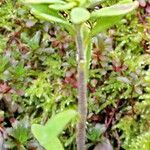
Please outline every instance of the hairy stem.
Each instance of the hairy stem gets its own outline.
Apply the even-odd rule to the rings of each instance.
[[[85,56],[83,40],[81,30],[81,25],[77,25],[76,28],[76,44],[77,48],[78,62],[78,111],[80,115],[80,119],[77,125],[77,140],[76,138],[77,144],[77,150],[84,150],[86,149],[85,145],[86,137],[86,127],[87,109],[87,89],[86,72],[86,60]]]

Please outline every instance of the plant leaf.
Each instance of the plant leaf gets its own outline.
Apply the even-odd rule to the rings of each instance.
[[[121,16],[126,14],[130,12],[139,6],[139,3],[137,1],[133,1],[135,2],[122,4],[117,4],[112,6],[103,8],[99,10],[97,10],[93,12],[92,11],[91,18],[107,17]]]
[[[28,3],[39,4],[43,4],[46,3],[44,4],[57,3],[63,3],[61,4],[66,3],[64,1],[60,0],[26,0],[23,2]]]
[[[87,8],[92,8],[101,3],[105,1],[106,0],[89,0],[87,4],[86,5]]]
[[[75,24],[80,24],[86,21],[90,18],[90,14],[88,10],[84,8],[80,7],[75,7],[77,8],[73,8],[70,15],[71,15],[71,21]]]
[[[74,30],[73,26],[60,15],[58,11],[50,9],[50,8],[47,7],[50,5],[46,4],[30,4],[30,7],[33,14],[38,18],[46,21],[59,23],[61,25],[70,32],[70,34],[74,35],[72,34],[74,34]]]
[[[90,33],[90,30],[88,26],[85,25],[87,24],[83,24],[82,28],[82,32],[84,41],[85,52],[86,60],[86,70],[88,76],[88,74],[90,65],[92,50],[92,40],[90,39],[92,39],[90,35],[89,37]]]
[[[78,113],[76,111],[72,110],[69,110],[65,111],[56,115],[49,120],[46,124],[45,127],[47,128],[47,132],[48,130],[50,134],[51,133],[52,136],[58,136],[63,130],[66,125],[67,124],[69,123],[71,119],[72,119],[76,116],[77,116]]]
[[[90,28],[85,22],[83,25],[82,23],[81,29],[81,33],[83,40],[84,50],[84,54],[86,58],[86,67],[85,67],[87,75],[87,81],[88,79],[89,69],[91,60],[92,46],[92,40],[90,39],[92,39],[90,35]]]
[[[91,19],[97,19],[95,25],[92,30],[91,33],[92,31],[92,36],[94,36],[98,34],[98,33],[103,31],[114,25],[121,20],[121,19],[124,15],[128,13],[134,9],[138,6],[138,2],[136,0],[135,2],[126,4],[120,4],[114,5],[110,7],[103,8],[99,10],[92,13],[91,15]]]
[[[58,134],[60,134],[64,128],[69,122],[72,119],[76,116],[77,116],[77,112],[73,110],[68,110],[58,114],[51,118],[49,120],[46,124],[45,126],[36,124],[33,124],[31,128],[32,132],[36,138],[45,149],[46,147],[46,150],[63,150],[63,148],[58,138],[57,139]]]
[[[86,4],[87,0],[78,0],[80,4],[80,6],[84,6]]]
[[[131,0],[121,0],[121,2],[120,0],[118,4],[122,4],[134,2]]]
[[[61,150],[64,150],[62,145],[57,137],[51,137],[51,135],[47,131],[44,126],[35,124],[33,125],[32,126],[32,132],[36,138],[40,143],[41,147],[42,146],[47,150],[59,150],[57,149]]]
[[[35,14],[38,18],[43,19],[47,21],[51,21],[60,23],[65,24],[69,25],[67,24],[69,24],[64,18],[59,15],[57,11],[52,10],[47,7],[50,5],[44,4],[34,4],[30,5],[32,13]]]
[[[41,31],[37,31],[33,37],[28,41],[29,46],[34,50],[38,48],[39,48],[40,44],[41,35]]]
[[[91,31],[92,36],[94,36],[98,34],[98,33],[103,31],[114,25],[121,20],[122,16],[116,16],[114,17],[102,17],[98,19],[95,25]]]
[[[92,49],[92,40],[89,40],[88,44],[87,44],[85,49],[86,51],[86,65],[87,79],[88,79],[89,70],[91,61]]]
[[[74,2],[69,2],[71,3],[63,4],[57,4],[49,5],[49,7],[50,9],[59,10],[61,11],[62,9],[62,11],[70,9],[74,7],[75,5],[76,7],[76,3]]]
[[[48,141],[50,142],[47,142],[47,145],[46,143],[44,147],[47,149],[45,150],[64,150],[64,149],[59,139],[57,138],[52,138],[52,139]]]

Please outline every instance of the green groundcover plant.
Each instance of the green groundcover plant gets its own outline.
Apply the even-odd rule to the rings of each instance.
[[[61,0],[25,0],[25,3],[30,7],[31,11],[37,18],[51,22],[55,22],[68,31],[71,36],[75,39],[76,43],[77,52],[78,74],[78,111],[80,116],[79,120],[77,124],[77,134],[76,138],[77,144],[77,150],[85,150],[86,132],[87,105],[87,90],[88,74],[88,70],[90,65],[92,49],[92,37],[100,38],[96,35],[101,32],[107,29],[113,25],[120,21],[123,16],[138,7],[138,2],[136,1],[132,2],[132,0],[124,0],[117,4],[113,5],[109,7],[100,8],[98,4],[101,4],[102,0],[81,0],[83,1],[75,0],[65,0],[67,1]],[[52,138],[52,140],[56,139],[55,146],[56,144],[59,148],[52,147],[48,144],[52,143],[50,142],[54,143],[54,141],[50,141],[49,132],[48,128],[52,127],[48,120],[46,127],[42,127],[39,125],[33,126],[34,130],[33,132],[35,136],[39,141],[47,150],[52,149],[50,150],[63,149],[57,138]],[[45,136],[47,140],[42,139],[37,137],[38,134],[42,137]],[[41,128],[41,134],[37,133]],[[62,128],[57,133],[62,131],[63,126],[62,124]],[[61,117],[64,118],[63,114]]]

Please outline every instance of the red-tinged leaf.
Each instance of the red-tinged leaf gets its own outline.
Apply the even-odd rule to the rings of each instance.
[[[7,93],[11,88],[12,87],[8,86],[5,82],[4,84],[0,84],[0,93]]]
[[[146,5],[146,0],[138,0],[139,2],[139,4],[141,7],[145,7]]]
[[[148,6],[147,4],[146,11],[146,12],[150,14],[150,3]]]

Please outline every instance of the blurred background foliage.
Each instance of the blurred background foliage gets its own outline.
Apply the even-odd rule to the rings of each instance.
[[[26,7],[16,0],[2,0],[0,3],[0,90],[0,131],[4,140],[4,145],[7,149],[16,150],[41,150],[43,149],[33,137],[30,130],[31,123],[39,123],[44,124],[49,117],[68,108],[76,108],[77,100],[76,52],[74,40],[64,31],[55,24],[40,21],[33,16]],[[88,102],[87,145],[90,149],[105,138],[108,138],[116,150],[126,149],[127,150],[150,150],[150,144],[150,77],[150,18],[148,6],[150,7],[149,1],[140,1],[140,5],[139,9],[123,18],[121,22],[104,33],[100,33],[97,37],[93,39],[93,47],[92,60],[90,68],[90,78],[88,84],[89,98]],[[66,150],[75,150],[75,121],[61,134],[61,140],[64,144]],[[114,1],[106,1],[101,5],[108,6],[118,2],[119,0]]]

